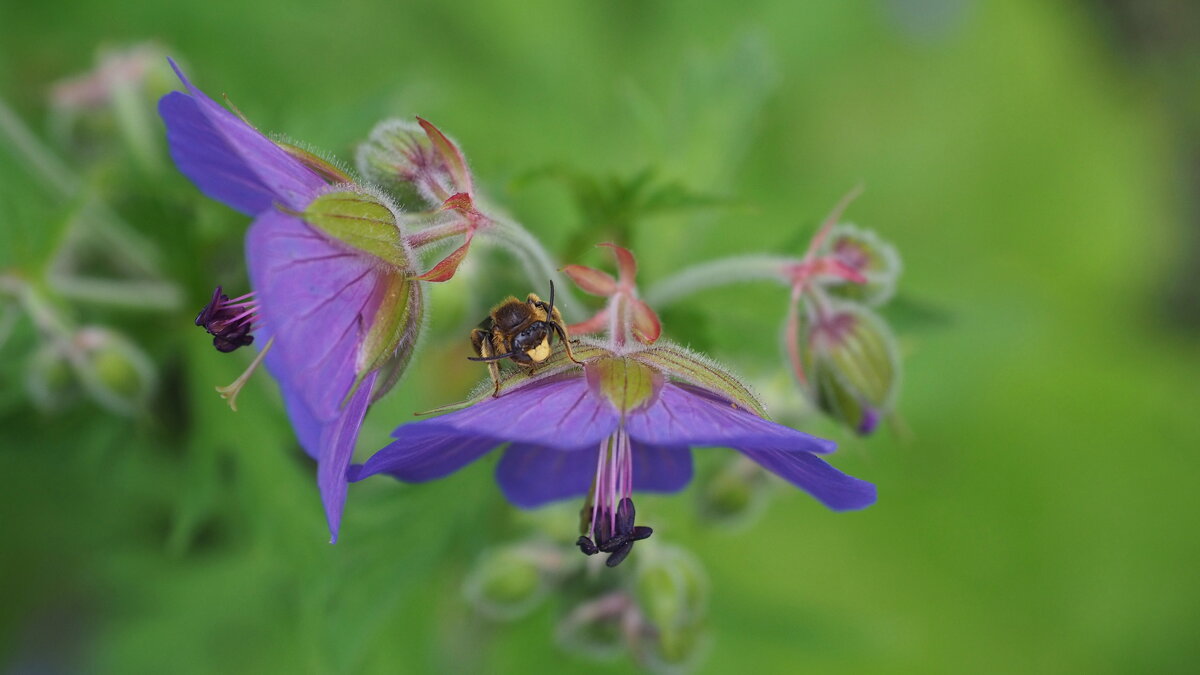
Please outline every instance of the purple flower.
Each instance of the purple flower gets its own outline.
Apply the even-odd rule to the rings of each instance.
[[[172,92],[161,99],[159,109],[166,126],[170,152],[178,168],[205,194],[255,218],[247,234],[246,253],[253,293],[231,301],[218,290],[196,321],[212,333],[218,350],[229,351],[252,342],[262,348],[267,368],[279,384],[290,420],[303,447],[317,462],[318,483],[332,538],[336,542],[347,486],[345,475],[368,404],[393,385],[411,354],[422,309],[421,289],[408,278],[415,267],[390,208],[381,198],[352,183],[338,169],[303,151],[276,143],[194,87],[171,62],[188,93]],[[338,225],[340,220],[352,220],[359,229],[352,232]],[[376,228],[361,238],[362,228]]]
[[[669,344],[619,355],[596,346],[582,346],[575,354],[587,362],[581,369],[557,355],[543,376],[512,375],[508,381],[514,384],[498,397],[480,395],[473,404],[454,412],[401,426],[393,432],[394,441],[348,474],[353,482],[383,472],[408,482],[423,482],[447,476],[504,443],[509,443],[496,469],[496,478],[506,498],[518,507],[532,508],[561,499],[590,494],[591,523],[579,544],[584,553],[610,552],[609,566],[623,559],[634,541],[649,536],[650,529],[633,525],[632,491],[675,492],[685,487],[693,476],[691,448],[713,446],[732,447],[834,510],[862,509],[876,501],[874,485],[839,472],[816,455],[832,452],[836,444],[764,419],[757,401],[732,377],[692,353]]]

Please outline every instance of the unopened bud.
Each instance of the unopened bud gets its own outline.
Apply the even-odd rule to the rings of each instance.
[[[570,652],[598,660],[613,660],[623,653],[631,630],[639,623],[639,612],[632,598],[625,591],[614,591],[587,601],[572,608],[560,622],[556,630],[556,639],[561,647]]]
[[[486,552],[480,557],[464,582],[463,593],[467,601],[481,614],[497,620],[512,620],[522,617],[537,607],[547,593],[558,566],[563,562],[561,552],[533,544],[521,544]]]
[[[153,122],[153,106],[159,95],[169,89],[165,54],[161,46],[147,42],[116,49],[103,49],[97,54],[95,67],[91,71],[55,83],[50,91],[51,126],[63,145],[81,154],[91,156],[109,150],[114,139],[120,138],[143,169],[156,169],[160,164],[159,126]]]
[[[730,458],[724,465],[702,477],[697,493],[700,515],[707,520],[720,525],[733,526],[745,524],[761,513],[767,501],[767,496],[770,485],[765,471],[754,462],[739,455]]]
[[[843,279],[831,278],[821,280],[832,294],[846,299],[859,301],[869,306],[878,306],[890,299],[894,292],[901,269],[900,257],[894,246],[884,241],[872,231],[849,224],[841,224],[834,227],[823,247],[823,253],[832,257],[862,275],[866,283],[853,283]]]
[[[677,669],[697,659],[706,640],[705,620],[709,593],[708,580],[701,566],[689,552],[673,546],[659,546],[641,561],[635,586],[638,603],[647,628],[640,631],[639,654],[652,670]]]
[[[897,346],[890,330],[884,321],[868,309],[853,303],[843,302],[819,311],[809,310],[801,320],[799,346],[804,372],[802,387],[814,404],[833,418],[862,435],[870,434],[893,407],[898,387],[900,366]]]
[[[51,412],[64,409],[78,399],[80,388],[78,379],[75,375],[65,354],[55,345],[46,344],[36,350],[27,363],[25,377],[26,389],[33,404],[40,410]]]
[[[437,207],[454,195],[461,193],[470,194],[472,187],[465,160],[454,144],[432,125],[422,120],[416,123],[391,118],[376,125],[368,140],[359,146],[356,156],[359,171],[369,181],[390,191],[405,208],[421,210]]]
[[[100,327],[86,327],[75,334],[71,344],[76,351],[71,360],[87,392],[97,403],[113,412],[130,415],[142,408],[155,387],[156,380],[152,365],[147,356],[131,342],[116,332]]]

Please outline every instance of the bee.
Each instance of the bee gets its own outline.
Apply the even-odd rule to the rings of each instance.
[[[573,356],[570,340],[560,313],[554,306],[554,286],[551,280],[549,304],[531,292],[524,303],[511,295],[493,308],[489,314],[470,334],[471,342],[477,357],[469,357],[470,361],[487,362],[495,388],[493,396],[499,396],[500,388],[499,367],[498,362],[507,359],[533,371],[541,363],[548,359],[552,352],[551,337],[556,334],[565,347],[567,358],[576,363],[582,363]]]

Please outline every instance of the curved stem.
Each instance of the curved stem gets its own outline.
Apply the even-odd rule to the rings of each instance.
[[[495,241],[508,250],[521,262],[527,276],[535,287],[542,287],[548,280],[553,281],[557,289],[556,303],[564,308],[564,314],[575,317],[586,315],[588,312],[571,291],[572,286],[554,263],[539,241],[519,224],[507,218],[495,218],[490,227],[482,228],[478,233],[482,236]]]
[[[798,259],[781,256],[752,255],[720,259],[695,265],[657,283],[646,292],[644,299],[652,306],[661,307],[672,303],[688,295],[713,287],[735,283],[753,281],[771,281],[787,284],[787,268],[798,263]]]

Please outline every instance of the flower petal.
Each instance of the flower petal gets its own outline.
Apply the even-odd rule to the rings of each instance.
[[[597,444],[570,451],[525,444],[513,444],[504,453],[496,469],[496,479],[508,501],[519,508],[532,509],[558,500],[586,495],[589,489],[595,472]]]
[[[423,482],[443,477],[452,473],[481,457],[500,443],[496,440],[458,431],[450,427],[438,424],[437,418],[400,426],[393,435],[396,440],[375,453],[365,464],[351,467],[348,473],[349,481],[356,482],[379,473],[387,473],[399,479],[409,482]]]
[[[317,461],[317,480],[331,535],[331,543],[336,543],[348,485],[347,474],[361,426],[369,403],[371,390],[377,374],[373,372],[363,382],[334,422],[323,425],[320,437]]]
[[[636,337],[645,344],[653,344],[661,336],[661,324],[655,312],[645,303],[639,299],[634,298],[631,302],[631,307],[633,315],[633,329]]]
[[[559,500],[585,496],[588,492],[595,474],[597,445],[590,445],[574,450],[563,450],[527,444],[512,444],[504,453],[496,469],[496,479],[509,502],[520,508],[531,509]],[[681,490],[690,482],[693,472],[691,453],[687,447],[651,446],[634,442],[632,447],[634,491],[672,493]]]
[[[647,444],[671,446],[713,446],[730,447],[740,450],[777,450],[783,452],[827,453],[835,451],[836,446],[834,442],[804,433],[762,418],[698,388],[673,382],[664,384],[656,401],[641,413],[628,415],[625,426],[632,438]]]
[[[359,349],[387,285],[385,276],[378,271],[369,257],[341,249],[292,216],[270,209],[254,221],[247,236],[247,261],[252,284],[258,295],[262,320],[276,340],[266,359],[267,367],[284,388],[301,398],[317,420],[325,424],[337,418],[357,377],[356,368]]]
[[[693,465],[691,451],[687,446],[666,446],[648,445],[633,440],[632,446],[634,490],[664,493],[675,493],[686,487],[693,477]]]
[[[318,480],[333,542],[336,538],[346,494],[346,473],[377,374],[370,373],[347,400],[357,378],[356,367],[360,347],[386,285],[383,275],[372,265],[369,258],[340,249],[294,217],[270,208],[255,220],[247,236],[247,258],[252,283],[258,295],[262,326],[259,343],[275,340],[264,362],[279,384],[292,425],[303,448],[318,462]]]
[[[765,468],[807,492],[829,508],[838,511],[862,509],[876,502],[876,489],[873,484],[853,477],[843,473],[816,456],[805,452],[791,452],[775,449],[748,449],[738,448],[744,454]]]
[[[602,397],[593,394],[579,371],[566,376],[549,378],[509,391],[498,397],[490,398],[470,407],[429,420],[439,425],[452,427],[462,433],[492,439],[497,442],[509,441],[569,450],[596,444],[613,432],[618,424],[618,415],[612,404]]]
[[[612,249],[618,264],[618,274],[620,282],[630,285],[633,285],[637,272],[637,267],[635,258],[629,250],[616,244],[607,242],[596,245],[599,247],[606,247]]]
[[[326,184],[321,178],[261,133],[217,103],[191,84],[172,61],[172,66],[190,94],[171,92],[159,101],[159,112],[166,125],[170,153],[177,166],[204,194],[248,215],[259,214],[278,202],[297,210],[303,209],[316,191]]]

